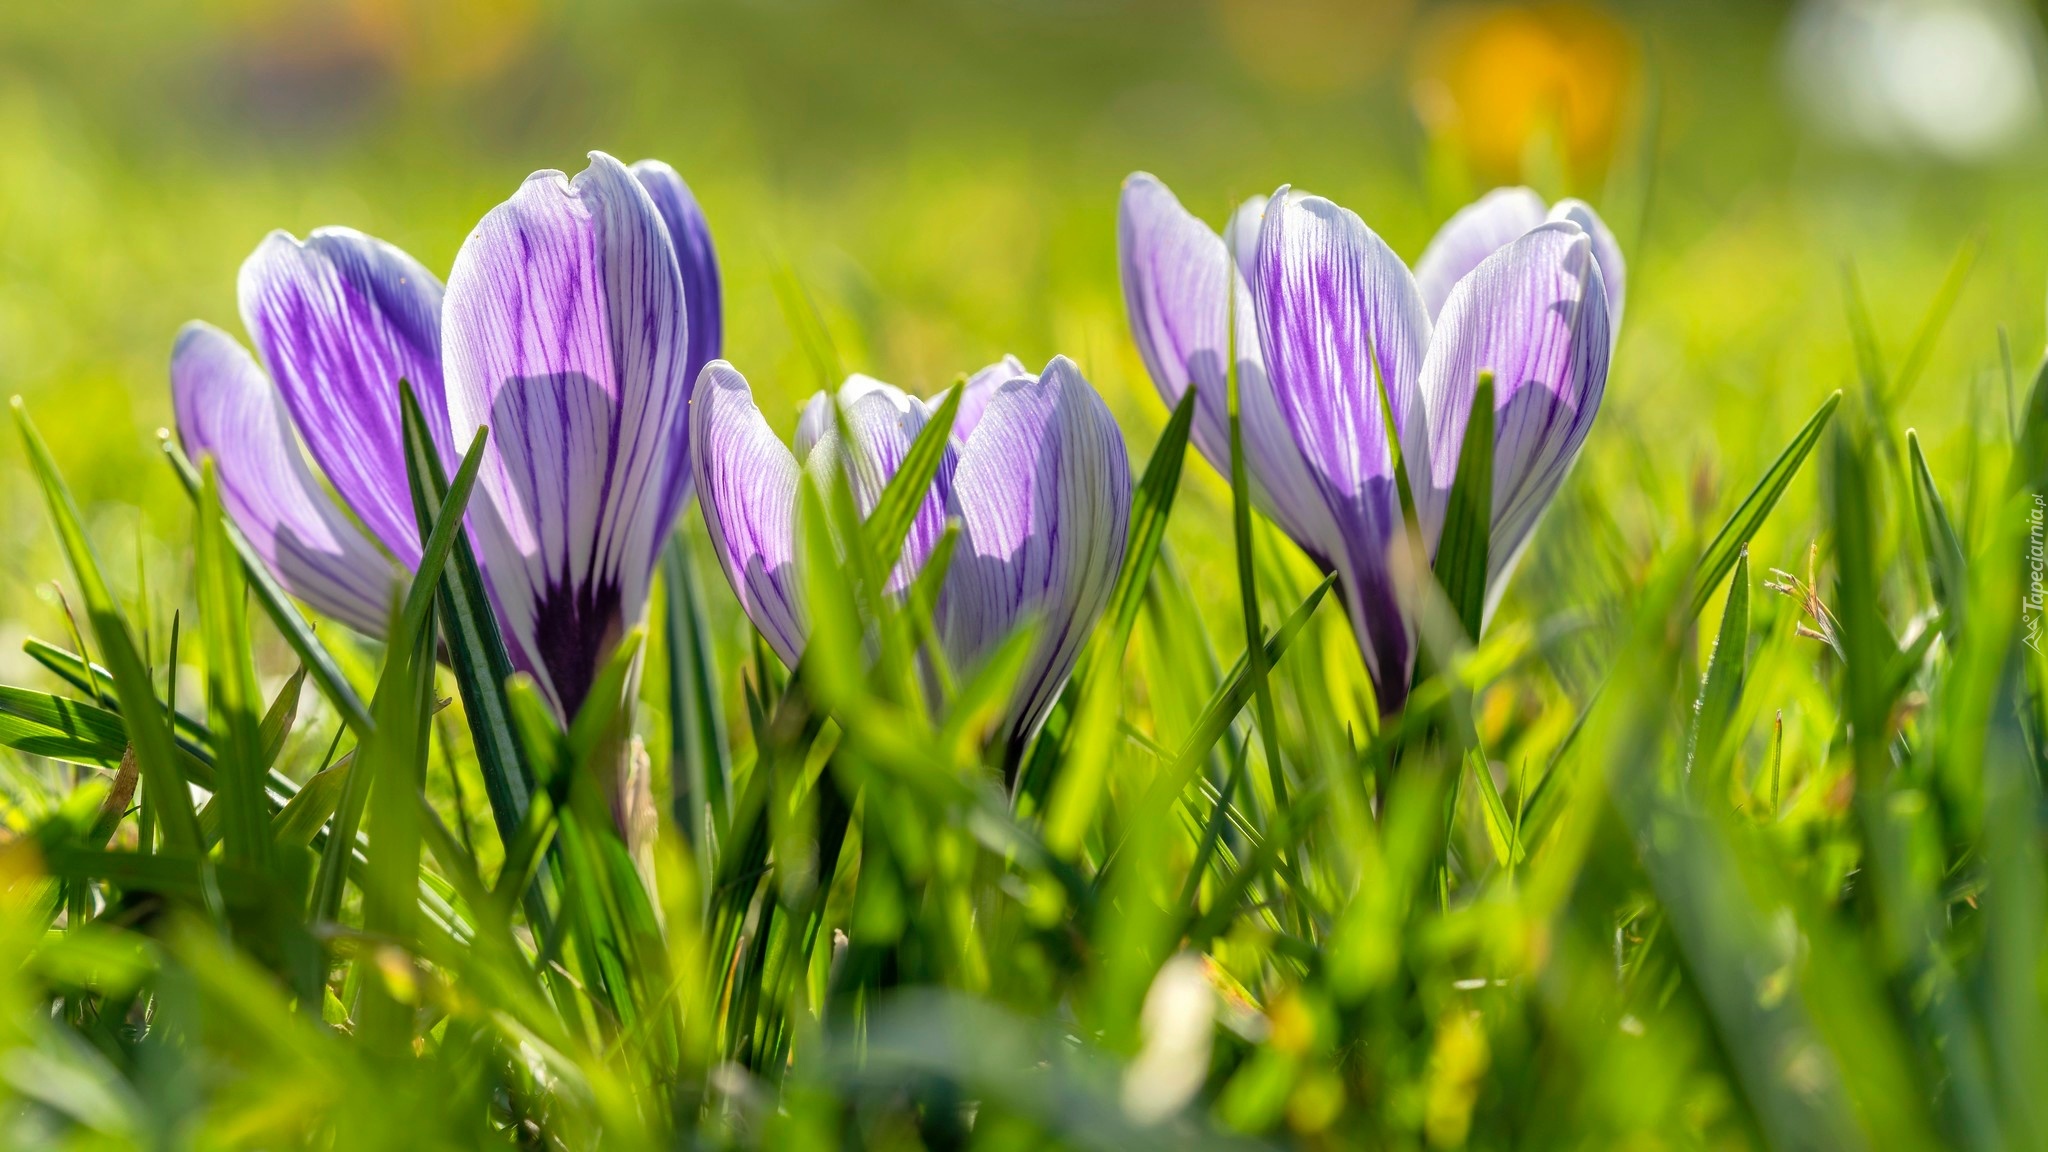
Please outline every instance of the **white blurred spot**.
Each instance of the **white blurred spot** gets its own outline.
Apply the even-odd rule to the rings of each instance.
[[[1931,155],[1962,163],[1988,160],[2020,143],[2042,118],[2038,62],[2042,29],[2032,13],[2011,0],[1805,0],[1788,27],[1785,63],[1787,84],[1802,113],[1823,132],[1847,142],[1894,153]]]
[[[1183,953],[1166,962],[1150,987],[1141,1011],[1142,1051],[1125,1070],[1121,1099],[1125,1114],[1138,1123],[1155,1123],[1176,1114],[1201,1088],[1207,1077],[1216,1013],[1216,997],[1199,956]]]

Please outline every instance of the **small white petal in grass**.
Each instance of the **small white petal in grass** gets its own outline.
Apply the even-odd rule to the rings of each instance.
[[[1218,1000],[1205,972],[1205,961],[1197,955],[1181,952],[1162,966],[1146,995],[1141,1012],[1142,1049],[1125,1069],[1120,1098],[1125,1115],[1140,1124],[1155,1124],[1173,1117],[1197,1095],[1208,1077]]]
[[[688,417],[687,334],[678,262],[657,207],[634,174],[604,153],[592,153],[590,166],[572,181],[559,172],[539,172],[478,224],[455,259],[444,311],[444,357],[454,444],[465,447],[481,425],[492,429],[472,516],[496,608],[516,665],[534,675],[558,710],[573,715],[603,659],[643,614],[659,544],[670,526],[662,520],[677,423]]]
[[[950,661],[964,674],[1029,615],[1038,619],[1044,632],[1019,677],[1006,735],[1029,739],[1069,678],[1084,642],[1106,605],[1125,551],[1131,499],[1129,464],[1121,435],[1103,402],[1070,360],[1056,356],[1039,376],[1013,379],[997,390],[973,435],[962,449],[953,485],[953,507],[963,532],[942,593],[938,622]]]
[[[398,390],[400,380],[411,382],[445,464],[452,464],[442,375],[441,336],[442,284],[430,272],[398,248],[349,228],[322,228],[301,241],[282,231],[270,234],[241,267],[238,289],[244,324],[276,384],[313,459],[365,528],[408,567],[418,563],[420,546],[405,465]]]
[[[249,353],[231,337],[210,325],[194,322],[180,331],[171,358],[172,399],[180,442],[194,461],[213,459],[226,512],[283,587],[324,614],[374,637],[383,634],[398,584],[398,570],[321,487],[301,455],[279,396]]]
[[[701,374],[691,402],[692,456],[699,502],[713,549],[744,611],[785,665],[794,668],[802,655],[807,625],[796,568],[794,539],[800,470],[796,459],[771,429],[754,400],[747,380],[726,361],[713,361]]]

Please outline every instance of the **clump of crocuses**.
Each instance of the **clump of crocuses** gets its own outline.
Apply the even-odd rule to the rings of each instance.
[[[1235,353],[1247,477],[1260,504],[1303,549],[1337,576],[1383,710],[1396,711],[1406,699],[1414,641],[1396,586],[1392,554],[1403,517],[1395,472],[1395,447],[1409,478],[1425,547],[1435,549],[1480,373],[1495,377],[1495,452],[1489,549],[1490,603],[1585,440],[1604,388],[1622,301],[1624,263],[1610,232],[1586,204],[1570,200],[1549,208],[1529,189],[1498,190],[1459,213],[1434,239],[1413,273],[1357,215],[1327,200],[1283,187],[1272,198],[1242,205],[1221,236],[1184,209],[1162,182],[1142,172],[1126,181],[1118,220],[1123,285],[1134,336],[1155,383],[1169,404],[1197,387],[1194,440],[1213,464],[1228,474],[1227,381]]]
[[[1034,734],[1057,698],[1107,601],[1124,553],[1130,506],[1130,473],[1122,436],[1103,403],[1072,361],[1057,356],[1035,376],[1012,358],[975,373],[965,385],[948,444],[888,584],[898,592],[920,573],[951,518],[961,532],[941,587],[935,622],[949,664],[965,674],[1027,617],[1036,618],[1040,635],[1018,678],[998,739],[1012,745]],[[871,377],[851,376],[833,397],[815,395],[799,419],[794,453],[772,431],[739,371],[721,360],[707,368],[692,406],[693,451],[699,497],[714,548],[746,612],[784,662],[795,668],[805,647],[808,617],[798,570],[802,477],[831,484],[836,470],[849,481],[862,515],[870,512],[934,411],[926,402]],[[843,443],[835,402],[854,443]]]
[[[693,379],[720,347],[720,288],[709,232],[686,185],[668,165],[646,160],[630,168],[599,152],[579,176],[540,171],[481,221],[459,251],[447,286],[400,249],[350,229],[320,228],[303,241],[273,232],[242,267],[240,309],[263,366],[226,332],[196,321],[179,333],[170,367],[177,425],[188,452],[214,458],[226,510],[283,586],[322,612],[373,636],[383,634],[400,576],[421,558],[400,436],[400,380],[414,388],[443,461],[450,466],[483,425],[492,429],[469,519],[509,654],[566,718],[581,704],[596,669],[644,612],[655,561],[691,485],[687,412]],[[346,510],[324,489],[299,452],[299,438]]]

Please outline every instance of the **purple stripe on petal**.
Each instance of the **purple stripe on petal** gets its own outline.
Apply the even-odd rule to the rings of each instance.
[[[1398,708],[1405,693],[1410,644],[1392,589],[1387,553],[1401,519],[1389,433],[1383,420],[1379,389],[1383,379],[1411,476],[1429,476],[1428,435],[1418,378],[1430,327],[1413,279],[1398,258],[1356,215],[1327,200],[1282,189],[1273,198],[1265,214],[1253,294],[1273,400],[1321,497],[1335,532],[1297,541],[1340,572],[1365,660],[1387,710]]]
[[[1429,403],[1436,448],[1431,507],[1437,518],[1456,474],[1458,452],[1481,371],[1495,375],[1496,430],[1489,573],[1496,579],[1505,571],[1569,469],[1591,425],[1604,390],[1611,345],[1602,277],[1589,236],[1570,221],[1540,226],[1487,259],[1455,289],[1446,304],[1424,371],[1423,387]]]
[[[1613,233],[1591,206],[1578,199],[1566,199],[1551,207],[1548,219],[1552,221],[1568,221],[1577,225],[1589,235],[1594,257],[1600,269],[1606,296],[1611,341],[1619,337],[1625,300],[1626,276],[1625,261]]]
[[[226,511],[282,586],[318,611],[372,636],[382,636],[398,585],[398,571],[320,487],[294,441],[283,403],[250,354],[235,340],[211,325],[194,322],[180,330],[171,358],[172,399],[181,443],[190,456],[213,458]]]
[[[989,402],[1000,387],[1013,379],[1031,375],[1025,365],[1015,355],[1007,355],[1000,361],[983,368],[971,375],[964,385],[960,404],[950,435],[957,442],[963,444],[969,439],[982,418]],[[931,406],[935,411],[946,394],[934,397]]]
[[[1120,432],[1097,394],[1069,359],[1056,356],[1039,377],[1014,379],[1000,388],[961,455],[953,497],[964,531],[942,594],[938,623],[950,659],[962,672],[969,670],[1029,614],[1039,619],[1043,632],[1018,681],[1005,734],[1029,737],[1037,730],[1068,678],[1088,635],[1105,607],[1125,551],[1131,494],[1129,465]]]
[[[1461,210],[1441,227],[1414,266],[1416,282],[1431,319],[1438,317],[1454,286],[1495,251],[1544,222],[1546,207],[1541,197],[1526,187],[1497,188]]]
[[[419,542],[404,462],[397,388],[401,378],[413,383],[445,462],[450,460],[440,349],[441,283],[400,249],[350,229],[322,228],[301,242],[284,232],[272,232],[243,265],[238,286],[244,322],[315,461],[364,526],[409,568],[419,561]]]
[[[1230,470],[1226,331],[1231,307],[1225,282],[1235,289],[1235,348],[1248,476],[1257,502],[1299,543],[1328,539],[1333,529],[1316,485],[1271,394],[1252,299],[1244,276],[1233,274],[1233,261],[1255,257],[1267,199],[1249,202],[1233,214],[1228,242],[1182,208],[1164,184],[1141,172],[1126,180],[1119,216],[1119,243],[1125,296],[1134,338],[1165,403],[1176,406],[1190,382],[1198,388],[1196,415],[1191,436],[1201,452],[1226,479]]]
[[[661,161],[649,159],[635,163],[630,170],[652,199],[664,223],[676,257],[681,278],[687,348],[684,369],[685,385],[694,385],[705,365],[722,355],[722,288],[716,256],[707,222],[690,189],[674,169]],[[664,483],[664,502],[657,521],[664,526],[672,524],[676,513],[689,497],[692,472],[688,457],[688,421],[677,422],[675,444],[670,457],[668,478]]]
[[[561,172],[536,172],[511,199],[484,216],[457,256],[448,287],[444,332],[449,407],[455,445],[467,445],[481,425],[493,430],[472,515],[490,585],[515,663],[535,676],[564,716],[575,713],[599,664],[644,611],[657,549],[669,526],[659,521],[678,425],[687,419],[686,337],[681,279],[667,230],[653,201],[628,169],[604,153],[592,153],[590,166],[571,182]]]
[[[864,377],[854,377],[839,391],[848,429],[858,450],[846,452],[837,426],[829,426],[804,455],[804,467],[825,492],[834,481],[833,468],[851,481],[856,505],[863,517],[870,515],[931,415],[926,403],[892,386]],[[943,532],[958,452],[949,438],[927,495],[916,513],[887,587],[898,592],[914,579]]]
[[[793,669],[802,655],[807,627],[796,566],[794,533],[797,511],[799,466],[760,413],[745,377],[724,361],[714,361],[701,376],[691,404],[690,421],[695,481],[710,541],[744,611],[785,664]]]

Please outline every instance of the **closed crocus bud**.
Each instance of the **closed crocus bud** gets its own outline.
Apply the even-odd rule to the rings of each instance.
[[[1128,524],[1130,477],[1121,437],[1102,402],[1071,362],[1058,356],[1036,377],[1008,360],[976,374],[961,402],[981,404],[968,435],[951,437],[888,585],[898,593],[921,571],[949,518],[958,518],[962,531],[940,597],[937,623],[947,656],[957,669],[970,669],[1028,617],[1044,629],[1007,712],[1003,738],[1028,737],[1042,722],[1104,606],[1121,561]],[[932,405],[871,377],[852,376],[833,397],[815,395],[800,415],[795,452],[773,435],[744,378],[728,364],[716,362],[705,371],[693,409],[693,442],[700,499],[714,550],[746,613],[784,662],[794,668],[803,653],[809,621],[797,568],[799,483],[807,470],[821,483],[847,479],[859,511],[870,512],[931,417]]]

